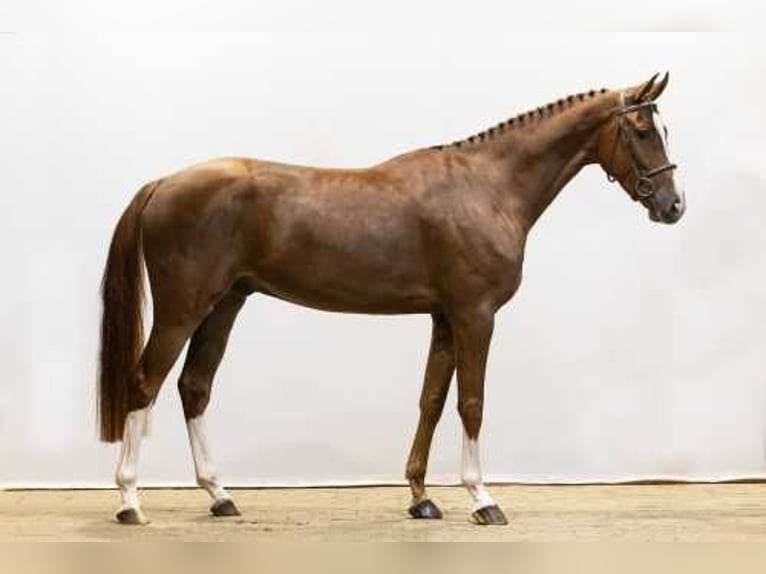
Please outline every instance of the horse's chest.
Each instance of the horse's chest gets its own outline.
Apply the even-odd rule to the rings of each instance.
[[[478,297],[490,299],[495,305],[500,305],[512,297],[518,288],[521,280],[525,241],[525,236],[506,224],[491,222],[482,227],[475,227],[472,233],[462,233],[454,238],[454,260],[453,278],[459,279],[454,283],[456,289],[463,290],[466,296],[473,298]]]

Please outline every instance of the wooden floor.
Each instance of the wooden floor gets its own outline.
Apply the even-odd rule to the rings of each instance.
[[[459,487],[430,488],[430,494],[445,513],[444,521],[418,521],[407,518],[408,489],[400,487],[236,490],[232,492],[243,516],[230,518],[214,518],[208,514],[208,496],[201,490],[147,490],[142,493],[144,509],[152,523],[143,527],[122,526],[112,520],[117,501],[116,491],[0,491],[0,541],[220,540],[385,541],[572,541],[584,540],[633,541],[766,541],[766,484],[729,484],[725,485],[599,486],[495,486],[489,489],[511,519],[508,527],[478,527],[469,522],[470,497]]]

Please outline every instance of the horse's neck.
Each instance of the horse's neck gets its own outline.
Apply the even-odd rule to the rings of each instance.
[[[530,228],[566,184],[587,164],[595,161],[594,147],[598,131],[614,110],[618,97],[613,91],[596,96],[549,118],[540,119],[536,125],[527,127],[515,133],[512,141],[499,142],[494,151],[495,159],[507,169],[509,189],[504,190],[514,211],[525,227]]]

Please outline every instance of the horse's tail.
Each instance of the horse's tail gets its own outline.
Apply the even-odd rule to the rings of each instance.
[[[122,215],[114,231],[101,284],[103,308],[100,337],[98,384],[98,416],[101,440],[107,442],[122,440],[129,403],[129,381],[139,360],[143,344],[143,323],[142,312],[144,295],[141,234],[139,218],[158,182],[153,182],[144,186],[134,197]]]

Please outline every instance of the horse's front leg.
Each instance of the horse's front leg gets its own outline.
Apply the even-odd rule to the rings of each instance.
[[[443,315],[433,315],[432,337],[420,400],[420,416],[417,430],[407,464],[406,475],[412,489],[412,503],[408,511],[413,518],[437,519],[442,517],[441,510],[426,496],[425,477],[431,444],[435,428],[441,416],[455,367],[453,336],[449,323]]]
[[[482,525],[504,525],[508,523],[505,515],[488,493],[483,483],[480,464],[479,437],[483,413],[484,383],[486,364],[494,323],[494,312],[488,309],[477,309],[470,312],[462,313],[451,321],[454,334],[457,365],[458,391],[458,409],[464,428],[461,479],[473,499],[474,503],[471,516],[476,523]]]

